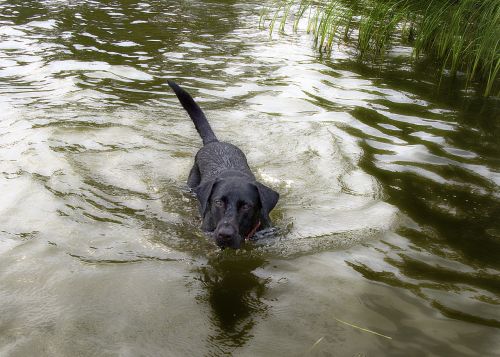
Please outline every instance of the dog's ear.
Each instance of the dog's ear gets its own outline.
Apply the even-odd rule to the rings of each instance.
[[[269,214],[274,207],[275,207],[277,203],[279,198],[279,194],[275,191],[268,187],[256,181],[256,186],[258,190],[262,207],[261,219],[263,219],[263,222],[260,222],[265,226],[270,226],[271,224]]]
[[[219,180],[215,179],[213,180],[207,181],[201,184],[194,189],[194,193],[195,192],[200,204],[199,211],[200,209],[200,214],[203,218],[207,209],[209,200],[214,186]]]

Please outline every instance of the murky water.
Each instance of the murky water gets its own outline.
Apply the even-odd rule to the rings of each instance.
[[[0,1],[0,190],[0,356],[194,356],[231,354],[241,356],[447,356],[488,356],[500,352],[500,259],[500,158],[498,101],[461,98],[459,91],[439,90],[427,67],[414,72],[396,53],[384,69],[369,69],[349,59],[350,48],[337,48],[331,58],[318,58],[307,35],[292,35],[273,42],[257,25],[260,2],[237,1]],[[280,232],[264,238],[238,252],[221,252],[200,232],[196,204],[185,183],[192,160],[202,141],[165,82],[171,77],[190,90],[205,110],[218,136],[241,147],[260,180],[281,193],[281,201],[272,216]]]

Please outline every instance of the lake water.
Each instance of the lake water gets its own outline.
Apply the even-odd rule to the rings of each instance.
[[[258,28],[260,1],[0,1],[0,356],[494,356],[500,352],[500,149],[499,100],[465,97],[457,85],[443,80],[440,89],[431,67],[422,64],[415,72],[407,61],[408,48],[395,48],[384,67],[370,68],[354,61],[351,47],[336,46],[331,56],[320,56],[312,48],[311,38],[303,33],[270,38],[268,30]],[[185,185],[194,154],[202,144],[194,127],[165,82],[172,78],[189,90],[204,109],[218,137],[241,147],[260,181],[280,192],[281,200],[271,215],[278,231],[236,251],[221,251],[201,232],[196,200]]]

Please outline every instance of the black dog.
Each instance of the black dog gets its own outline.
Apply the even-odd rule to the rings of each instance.
[[[209,232],[213,232],[217,245],[222,248],[229,247],[238,249],[244,240],[252,237],[258,231],[271,225],[269,213],[276,206],[280,194],[256,181],[255,177],[250,170],[244,153],[234,145],[218,141],[203,112],[188,93],[172,81],[168,81],[169,86],[173,89],[183,107],[187,111],[203,141],[204,146],[197,152],[194,164],[190,172],[187,185],[194,190],[200,203],[200,213],[203,218],[202,229]]]

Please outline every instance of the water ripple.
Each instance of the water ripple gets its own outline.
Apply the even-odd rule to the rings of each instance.
[[[2,1],[0,20],[0,181],[1,329],[0,352],[29,355],[46,340],[53,345],[52,355],[89,354],[91,344],[99,354],[124,354],[217,355],[239,351],[246,355],[297,354],[326,336],[315,348],[351,355],[369,351],[398,356],[419,337],[418,355],[491,352],[480,340],[461,338],[475,333],[487,339],[499,325],[498,298],[500,187],[497,103],[487,99],[447,97],[425,73],[392,69],[390,62],[384,70],[369,68],[349,58],[350,48],[340,45],[331,58],[318,57],[310,48],[310,37],[292,34],[275,41],[257,28],[258,16],[253,3],[199,1],[185,2]],[[218,252],[211,238],[200,232],[196,200],[184,184],[200,139],[165,82],[172,77],[184,85],[205,110],[218,136],[241,147],[260,180],[281,193],[280,203],[271,215],[278,228],[239,252]],[[366,327],[395,337],[391,345],[383,346],[333,322],[332,312],[365,321]]]

